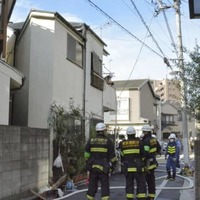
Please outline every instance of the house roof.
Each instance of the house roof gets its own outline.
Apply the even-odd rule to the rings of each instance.
[[[91,26],[86,25],[88,24],[75,22],[70,22],[71,25],[76,28],[76,30],[82,27],[84,27],[92,33],[104,46],[107,46],[101,38],[89,27]]]
[[[165,101],[161,104],[163,105],[168,104],[175,108],[176,110],[180,110],[181,109],[181,105],[177,102],[173,102],[169,100]]]
[[[38,10],[32,9],[29,13],[25,21],[26,22],[14,23],[10,23],[10,27],[16,30],[20,30],[19,38],[20,38],[27,26],[29,22],[32,17],[39,18],[45,18],[61,20],[59,21],[71,29],[70,30],[80,38],[83,40],[85,40],[85,38],[73,27],[71,23],[66,20],[57,12],[52,12],[48,11]]]
[[[126,80],[114,81],[114,86],[116,89],[117,90],[127,89],[130,90],[130,89],[139,90],[146,84],[148,84],[152,93],[155,98],[159,99],[161,98],[157,95],[155,93],[152,87],[151,83],[149,79],[135,79],[133,80]]]
[[[40,10],[31,10],[28,16],[25,21],[25,22],[16,23],[10,24],[10,27],[16,30],[20,30],[25,28],[26,24],[27,24],[31,17],[42,17],[51,18],[53,17],[58,19],[64,24],[68,27],[77,35],[83,39],[86,39],[83,34],[81,34],[80,30],[82,30],[84,26],[85,28],[85,29],[90,31],[94,36],[94,37],[98,39],[98,40],[103,46],[107,46],[99,36],[86,24],[85,23],[71,22],[68,21],[57,12],[53,12]],[[109,54],[104,48],[104,55],[109,55]]]
[[[16,2],[16,0],[7,0],[8,8],[8,22],[10,18],[15,4]]]

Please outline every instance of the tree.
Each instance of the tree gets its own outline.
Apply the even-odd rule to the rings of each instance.
[[[187,88],[187,104],[189,108],[195,112],[195,116],[198,121],[200,121],[200,47],[196,42],[196,45],[192,51],[186,50],[185,51],[188,55],[191,61],[185,62],[185,76]]]
[[[63,166],[66,172],[71,176],[79,174],[83,171],[84,171],[84,152],[85,136],[83,123],[83,118],[81,110],[78,108],[74,108],[73,104],[70,104],[70,108],[69,111],[65,111],[67,110],[62,106],[55,103],[53,103],[50,108],[49,124],[49,128],[53,131],[54,137],[53,145],[54,149],[54,153],[53,158],[55,159],[57,156],[59,151],[60,151],[63,162]]]

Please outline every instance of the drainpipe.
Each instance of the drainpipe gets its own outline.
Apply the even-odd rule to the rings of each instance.
[[[85,128],[86,124],[85,126],[86,122],[85,124],[86,116],[86,40],[87,42],[86,36],[87,30],[87,26],[85,26],[84,24],[82,25],[83,35],[85,39],[83,47],[83,64],[82,62],[83,66],[84,73],[83,76],[83,132],[86,138],[87,138],[86,135],[86,131],[85,133],[86,127]]]

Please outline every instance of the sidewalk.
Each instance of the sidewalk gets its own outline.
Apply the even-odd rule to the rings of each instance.
[[[182,190],[180,196],[180,200],[189,200],[187,199],[195,200],[195,188],[193,187],[192,189],[184,190]],[[194,165],[194,153],[192,153],[189,155],[190,159],[190,164]],[[183,187],[186,186],[188,186],[188,181],[184,181]],[[190,178],[192,179],[194,185],[194,177]]]

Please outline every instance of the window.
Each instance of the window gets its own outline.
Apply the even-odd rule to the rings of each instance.
[[[83,56],[82,51],[83,53],[83,49],[82,45],[69,34],[67,34],[67,59],[68,59],[73,62],[82,67],[82,62]]]
[[[102,91],[103,91],[104,80],[102,76],[102,62],[96,53],[92,52],[91,53],[91,85],[96,88]]]

